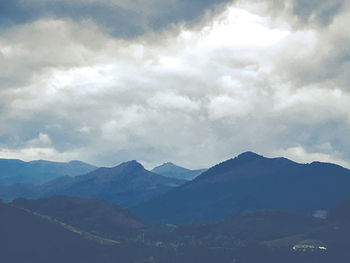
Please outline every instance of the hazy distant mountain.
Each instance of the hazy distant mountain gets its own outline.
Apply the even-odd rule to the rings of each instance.
[[[157,174],[173,178],[188,180],[192,180],[193,179],[205,171],[207,170],[205,169],[191,170],[176,165],[170,162],[168,162],[158,166],[151,170],[153,172]]]
[[[246,152],[233,159],[228,160],[211,168],[190,182],[168,193],[133,208],[134,212],[141,217],[148,220],[171,223],[179,223],[203,220],[221,219],[233,213],[267,209],[287,210],[305,212],[310,213],[315,210],[328,210],[345,199],[350,198],[350,170],[333,164],[314,162],[310,164],[299,164],[284,158],[266,158],[251,152]]]
[[[59,162],[53,162],[41,160],[35,161],[25,162],[20,160],[12,159],[0,159],[0,185],[7,185],[19,183],[24,184],[41,184],[62,176],[75,176],[88,173],[98,168],[97,167],[83,162],[77,161],[72,161],[67,163]]]
[[[129,212],[126,211],[115,205],[112,205],[100,200],[76,198],[77,197],[55,196],[54,197],[35,200],[29,200],[21,198],[14,201],[11,204],[17,207],[27,209],[43,215],[47,215],[55,219],[91,233],[101,234],[105,236],[114,237],[119,235],[123,235],[131,231],[144,227],[143,223]]]
[[[128,207],[133,206],[143,201],[148,200],[158,195],[165,193],[170,190],[185,183],[187,181],[162,176],[151,172],[147,170],[139,163],[135,161],[129,161],[113,168],[100,168],[84,175],[73,177],[65,177],[59,178],[42,185],[38,186],[19,185],[7,187],[0,187],[0,198],[9,201],[21,197],[30,198],[32,199],[57,195],[62,195],[71,196],[104,200],[110,203],[117,204],[123,207]]]

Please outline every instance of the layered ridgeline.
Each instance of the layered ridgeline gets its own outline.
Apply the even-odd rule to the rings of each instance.
[[[349,262],[350,258],[347,245],[350,232],[349,214],[350,208],[348,201],[341,204],[331,212],[326,220],[296,213],[279,211],[266,211],[235,214],[222,221],[205,223],[201,222],[174,227],[157,225],[149,226],[145,225],[129,213],[117,207],[100,201],[60,196],[33,201],[20,199],[10,204],[0,203],[0,244],[1,259],[8,263],[36,262],[68,262],[123,262],[127,263],[154,262],[185,263],[200,262],[207,263],[218,262],[222,263],[239,262],[253,263],[261,261],[274,263],[285,262],[298,262],[302,263],[317,262],[323,263],[336,262]],[[125,233],[128,228],[135,231]]]
[[[0,245],[1,261],[9,263],[18,263],[22,262],[35,263],[44,263],[48,262],[55,263],[68,262],[66,263],[81,262],[91,263],[100,262],[114,262],[121,250],[117,248],[119,243],[86,233],[85,233],[66,224],[52,220],[34,213],[5,204],[0,201]],[[131,260],[124,262],[135,262]],[[130,253],[130,258],[134,254]]]
[[[168,162],[163,164],[152,169],[151,171],[157,174],[173,178],[188,180],[191,180],[207,170],[208,169],[202,169],[192,170],[182,167],[176,165],[170,162]]]
[[[79,262],[90,263],[112,263],[119,262],[128,263],[155,262],[149,260],[156,257],[158,262],[166,262],[168,256],[174,259],[174,253],[171,251],[164,252],[164,249],[133,240],[121,239],[113,239],[100,236],[100,232],[94,233],[88,232],[85,228],[95,228],[94,224],[98,225],[106,221],[103,217],[116,216],[133,220],[130,223],[135,226],[135,222],[132,216],[126,214],[121,210],[109,207],[107,209],[104,204],[98,204],[85,200],[65,200],[60,198],[49,200],[42,200],[36,203],[26,203],[22,200],[12,204],[6,204],[0,201],[0,246],[1,262],[12,263],[63,263],[75,263]],[[83,213],[76,212],[69,209],[69,205],[76,207],[76,202],[81,203],[82,208],[78,208],[79,212],[91,205],[96,208],[103,214],[98,218],[85,210]],[[66,209],[64,217],[65,222],[50,216],[41,214],[28,208],[38,210],[44,210],[49,213],[55,213],[55,216],[61,217],[58,213],[46,207],[49,203],[62,212]],[[67,223],[67,221],[74,221],[73,216],[83,221],[80,226],[77,222],[78,228]],[[114,223],[106,225],[110,230],[112,234],[118,226],[118,223]],[[67,206],[65,209],[59,206]]]
[[[15,200],[10,204],[16,207],[24,209],[48,216],[52,218],[68,224],[77,228],[82,229],[91,233],[95,233],[112,238],[122,236],[141,228],[145,226],[145,224],[129,212],[122,209],[118,206],[109,204],[104,201],[99,200],[62,196],[56,196],[52,197],[35,200],[29,200],[21,198]]]
[[[41,160],[35,161],[25,162],[20,160],[12,159],[0,159],[0,185],[7,185],[19,183],[24,184],[41,184],[62,176],[75,176],[85,174],[94,170],[98,168],[94,166],[80,161],[72,161],[67,163],[61,162],[53,162]]]
[[[266,158],[251,152],[246,152],[233,159],[228,160],[211,168],[193,180],[181,186],[166,194],[139,205],[131,209],[139,216],[147,220],[168,223],[183,223],[204,220],[212,220],[221,219],[233,213],[268,209],[273,210],[286,210],[312,213],[316,210],[328,210],[334,207],[337,203],[350,198],[350,170],[333,164],[317,162],[309,164],[300,164],[284,158]]]
[[[110,203],[117,204],[123,207],[129,207],[162,194],[186,182],[187,181],[162,176],[151,172],[147,170],[139,163],[135,161],[131,161],[112,168],[100,168],[84,175],[73,177],[62,177],[49,182],[45,184],[36,186],[26,185],[4,186],[0,187],[0,199],[8,201],[22,197],[33,199],[43,197],[47,197],[55,195],[62,195],[79,197],[104,200]]]

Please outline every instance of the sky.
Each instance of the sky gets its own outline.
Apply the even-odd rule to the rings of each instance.
[[[336,163],[350,168],[350,1],[344,0],[191,0],[134,0],[0,0],[0,158],[17,158],[25,160],[44,159],[58,161],[80,160],[101,166],[112,166],[125,161],[137,159],[148,168],[169,161],[190,168],[208,167],[249,150],[269,157],[282,156],[304,163],[316,160]]]

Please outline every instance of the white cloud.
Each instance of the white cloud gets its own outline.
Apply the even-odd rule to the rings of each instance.
[[[286,149],[276,150],[273,152],[274,156],[281,156],[289,158],[297,162],[304,163],[310,163],[316,161],[326,162],[333,163],[344,166],[345,167],[350,168],[350,163],[336,157],[337,153],[332,152],[332,154],[330,154],[319,152],[307,152],[304,148],[300,146],[295,146],[297,147],[293,147]]]
[[[30,146],[50,146],[52,143],[50,138],[47,134],[39,133],[38,137],[30,140],[26,143]]]
[[[209,105],[209,118],[212,119],[217,120],[228,117],[231,118],[244,118],[246,114],[247,114],[252,110],[253,106],[253,105],[248,104],[252,102],[245,101],[240,98],[235,98],[224,95],[222,95],[212,99]]]
[[[251,47],[262,47],[272,45],[277,43],[289,35],[291,33],[284,29],[271,29],[266,24],[266,18],[253,14],[243,9],[235,7],[229,7],[211,26],[203,28],[201,32],[202,38],[201,45],[213,47],[221,46],[244,48]]]
[[[157,108],[161,110],[164,109],[168,109],[181,110],[190,112],[193,111],[198,111],[200,108],[200,103],[192,100],[187,96],[181,96],[169,91],[166,92],[160,92],[156,94],[148,100],[148,104],[152,107]]]
[[[38,160],[44,160],[59,161],[66,162],[68,161],[77,159],[80,155],[74,152],[58,152],[56,149],[48,147],[27,147],[29,148],[24,148],[16,150],[14,149],[0,148],[0,158],[13,159],[20,159],[25,161]]]
[[[91,21],[76,21],[60,19],[42,19],[26,25],[15,27],[0,38],[0,66],[5,69],[0,75],[3,84],[0,91],[0,135],[3,155],[23,157],[63,159],[67,156],[74,156],[97,163],[111,165],[129,159],[139,159],[147,163],[170,160],[191,167],[205,167],[248,149],[264,153],[278,153],[297,158],[302,161],[312,158],[340,162],[347,165],[350,159],[350,143],[349,136],[350,108],[349,78],[347,72],[350,32],[343,26],[350,13],[349,9],[342,10],[327,27],[319,27],[312,23],[299,27],[295,27],[293,8],[288,7],[272,15],[268,12],[268,4],[264,4],[266,10],[258,8],[249,1],[240,1],[210,20],[203,20],[201,25],[190,28],[183,25],[177,25],[167,31],[154,33],[132,40],[121,40],[108,35]],[[27,143],[27,133],[41,135]],[[331,147],[324,147],[331,142]]]
[[[25,146],[19,149],[0,148],[0,158],[16,159],[20,159],[26,161],[36,160],[40,160],[65,161],[75,160],[79,156],[77,152],[59,152],[52,146],[52,142],[50,138],[47,134],[40,133],[37,137],[27,141],[25,144]]]

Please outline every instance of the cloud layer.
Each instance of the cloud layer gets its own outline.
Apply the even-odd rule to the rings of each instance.
[[[151,1],[144,7],[144,1],[130,3],[125,1],[63,1],[51,3],[42,0],[30,1],[23,0],[0,4],[8,11],[2,16],[0,43],[0,131],[0,157],[64,160],[79,159],[101,165],[113,165],[129,159],[137,159],[150,166],[166,161],[171,161],[190,167],[206,167],[247,150],[253,150],[268,156],[283,155],[302,162],[308,162],[314,159],[337,162],[350,168],[350,74],[350,30],[346,26],[350,18],[350,5],[344,1],[303,1],[238,1],[227,3],[223,1]]]
[[[14,0],[10,1],[0,0],[0,23],[4,29],[13,26],[27,24],[37,20],[50,18],[70,20],[77,22],[88,20],[92,21],[99,26],[101,30],[116,37],[129,38],[135,37],[143,34],[149,31],[157,31],[168,27],[175,23],[182,22],[193,24],[202,16],[203,12],[209,12],[218,7],[218,5],[227,3],[227,0],[194,0],[190,2],[181,0],[156,0],[146,1],[136,0],[132,1],[122,0],[62,0],[58,1],[46,0]]]

